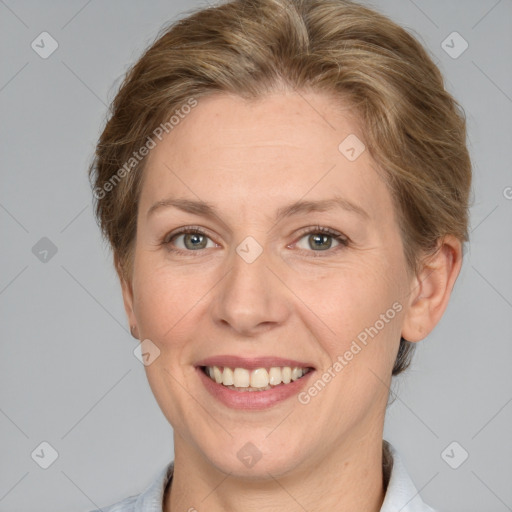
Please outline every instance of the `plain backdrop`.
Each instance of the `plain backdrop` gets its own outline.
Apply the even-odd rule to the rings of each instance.
[[[172,431],[150,391],[142,365],[133,353],[137,343],[129,334],[120,291],[108,248],[103,244],[92,213],[92,197],[86,174],[106,113],[123,74],[166,23],[207,2],[187,0],[29,1],[0,0],[0,40],[1,176],[0,199],[1,246],[0,303],[1,319],[0,396],[0,512],[88,511],[142,491],[173,457]],[[512,263],[512,0],[375,0],[370,4],[412,32],[426,46],[446,78],[446,87],[463,105],[468,121],[468,141],[474,165],[474,204],[471,211],[471,242],[447,312],[433,333],[419,344],[410,371],[394,381],[395,402],[388,408],[384,437],[398,449],[423,499],[437,510],[457,512],[504,512],[512,509]]]

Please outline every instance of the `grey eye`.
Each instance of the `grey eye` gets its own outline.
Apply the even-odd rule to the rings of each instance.
[[[170,243],[172,242],[178,249],[194,251],[216,246],[206,235],[200,233],[192,232],[190,233],[183,233],[175,235],[169,242]],[[177,241],[182,239],[181,246]],[[207,245],[209,240],[211,243],[210,247]]]
[[[311,249],[321,251],[327,250],[333,248],[333,241],[340,245],[340,242],[335,239],[334,235],[327,234],[318,232],[318,233],[313,232],[303,236],[300,240],[307,239],[306,243],[308,244],[308,247],[300,247],[300,241],[296,243],[299,248],[308,250]]]

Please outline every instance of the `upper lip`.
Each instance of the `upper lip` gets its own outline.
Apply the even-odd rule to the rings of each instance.
[[[235,368],[240,368],[253,369],[260,368],[283,367],[315,368],[311,363],[286,358],[267,356],[248,358],[232,355],[219,355],[204,359],[195,364],[198,366],[213,366]]]

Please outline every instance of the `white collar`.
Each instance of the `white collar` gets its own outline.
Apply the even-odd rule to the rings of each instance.
[[[425,504],[410,477],[403,461],[397,450],[387,441],[383,439],[384,461],[384,477],[389,479],[385,496],[380,512],[435,512],[435,510]],[[389,462],[391,467],[386,467],[386,450],[389,455]]]

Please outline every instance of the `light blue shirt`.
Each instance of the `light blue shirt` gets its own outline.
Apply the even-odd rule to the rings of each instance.
[[[437,512],[423,502],[397,450],[388,442],[384,440],[383,444],[393,462],[391,470],[384,466],[384,475],[389,479],[384,500],[380,512]],[[158,475],[151,485],[139,495],[129,497],[117,503],[102,509],[103,512],[163,512],[163,498],[165,489],[173,472],[173,462],[170,462]],[[101,512],[99,509],[90,512]]]

